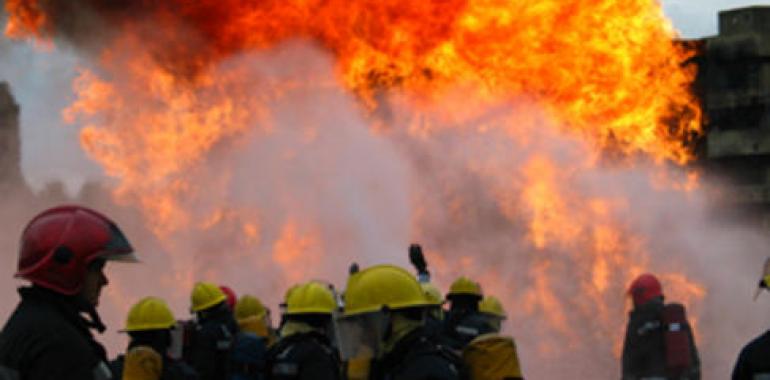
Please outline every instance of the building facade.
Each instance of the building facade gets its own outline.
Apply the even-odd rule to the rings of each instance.
[[[728,179],[731,186],[719,196],[726,210],[733,210],[741,217],[754,217],[766,227],[770,228],[770,6],[755,6],[719,12],[719,35],[699,40],[700,54],[694,59],[700,68],[696,88],[702,99],[706,135],[702,152],[703,158],[702,163],[708,174]]]

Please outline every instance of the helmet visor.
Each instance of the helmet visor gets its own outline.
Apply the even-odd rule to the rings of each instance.
[[[138,257],[134,254],[134,250],[126,237],[116,225],[111,223],[109,226],[110,232],[110,239],[107,243],[102,251],[98,256],[109,261],[113,261],[133,263],[139,263]]]
[[[375,312],[348,316],[340,316],[335,321],[335,329],[337,333],[337,341],[341,356],[343,360],[350,360],[352,359],[363,360],[374,358],[378,356],[381,350],[381,345],[385,332],[387,324],[387,315],[383,312]]]
[[[484,321],[488,326],[491,329],[495,332],[498,333],[501,331],[503,322],[506,319],[499,316],[489,314],[481,314]]]

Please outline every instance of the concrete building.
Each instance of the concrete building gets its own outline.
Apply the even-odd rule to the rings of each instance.
[[[703,164],[709,173],[730,179],[733,187],[720,197],[729,209],[736,210],[742,217],[751,215],[759,218],[759,222],[770,228],[770,6],[756,6],[719,12],[719,32],[717,36],[706,38],[696,42],[702,52],[695,59],[700,69],[696,87],[702,98],[705,117],[705,128],[707,133],[703,150]]]
[[[0,185],[12,185],[17,186],[23,184],[23,179],[21,171],[21,167],[19,117],[20,110],[12,95],[8,84],[4,82],[0,82]]]

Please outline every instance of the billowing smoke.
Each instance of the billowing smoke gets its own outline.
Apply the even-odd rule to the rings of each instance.
[[[52,47],[40,48],[21,41],[15,41],[0,35],[0,82],[4,81],[8,83],[17,103],[23,106],[19,121],[23,126],[20,131],[22,145],[21,168],[27,175],[26,179],[29,185],[36,190],[42,190],[55,182],[60,182],[68,194],[74,195],[85,182],[102,178],[102,169],[89,160],[77,142],[78,130],[67,125],[61,118],[61,110],[72,102],[72,82],[76,75],[75,68],[79,61],[72,51]],[[4,23],[0,16],[0,24]]]
[[[103,305],[107,320],[119,326],[131,302],[149,293],[168,299],[180,318],[188,318],[189,293],[195,281],[206,280],[232,286],[237,292],[255,294],[269,303],[275,312],[288,285],[308,279],[325,279],[343,288],[350,263],[356,261],[363,265],[386,262],[405,264],[411,224],[410,181],[412,177],[408,162],[395,143],[371,129],[356,99],[334,83],[330,58],[304,43],[291,43],[263,53],[238,56],[223,62],[217,71],[238,73],[238,81],[195,94],[205,100],[222,92],[242,94],[243,99],[259,98],[264,101],[259,108],[249,109],[243,121],[249,126],[216,143],[206,155],[195,157],[194,166],[173,172],[160,182],[150,176],[137,178],[136,186],[145,186],[146,193],[163,194],[183,182],[173,201],[180,211],[168,217],[145,217],[145,229],[138,234],[142,265],[113,267],[114,280]],[[116,77],[113,83],[121,99],[99,116],[107,115],[117,132],[133,137],[138,108],[152,111],[143,88],[126,77]],[[120,202],[132,207],[144,199],[130,187],[118,192]],[[267,84],[284,82],[313,83],[273,92]],[[169,224],[175,228],[156,230],[161,239],[147,238],[148,231],[155,226]],[[118,350],[121,338],[108,332],[112,350]],[[95,122],[86,115],[84,124]]]
[[[170,186],[182,179],[196,191],[179,192],[178,206],[185,211],[186,225],[153,243],[139,241],[142,266],[112,268],[115,279],[103,307],[112,326],[119,326],[129,302],[149,293],[169,298],[179,316],[186,316],[188,292],[194,280],[205,279],[227,284],[242,292],[254,293],[276,305],[289,283],[309,278],[325,279],[343,287],[348,265],[355,260],[364,265],[383,262],[406,264],[406,247],[411,240],[425,243],[437,283],[445,290],[456,275],[466,274],[479,279],[486,291],[502,298],[511,317],[505,328],[518,339],[526,373],[533,378],[562,378],[574,373],[605,378],[618,374],[618,356],[626,315],[624,291],[631,274],[644,269],[661,274],[671,301],[685,301],[696,323],[707,378],[725,376],[741,343],[763,326],[761,312],[724,317],[723,310],[761,309],[750,302],[765,239],[758,233],[722,222],[711,214],[706,183],[693,190],[682,190],[688,173],[676,167],[662,167],[641,159],[636,165],[616,164],[578,138],[563,133],[555,120],[530,99],[495,104],[465,103],[490,110],[480,118],[446,121],[442,114],[464,94],[449,95],[413,124],[416,111],[397,93],[388,96],[387,106],[374,116],[366,116],[357,100],[335,84],[329,57],[306,43],[292,42],[263,53],[239,56],[224,62],[217,70],[239,73],[241,79],[226,90],[266,99],[267,117],[255,111],[251,127],[219,142],[190,169],[173,175]],[[117,88],[130,93],[127,113],[145,102],[129,83],[115,82]],[[263,83],[312,83],[265,95]],[[131,117],[114,108],[109,114],[119,127],[132,128]],[[107,333],[113,352],[120,347],[118,334]],[[496,126],[517,120],[516,134]],[[372,118],[388,120],[381,129],[371,129]],[[419,134],[413,130],[428,125],[438,128]]]
[[[179,317],[186,317],[188,293],[194,281],[202,279],[227,284],[240,293],[255,293],[274,306],[291,283],[317,277],[343,286],[350,262],[406,264],[406,248],[411,240],[424,243],[436,281],[445,291],[455,275],[466,274],[478,279],[486,291],[503,299],[510,316],[506,329],[516,337],[527,378],[605,378],[617,376],[626,309],[624,291],[631,278],[645,270],[660,274],[670,300],[685,302],[696,325],[707,379],[725,377],[741,343],[761,330],[765,309],[749,302],[767,240],[758,232],[714,218],[709,184],[693,182],[684,168],[662,164],[660,158],[684,158],[670,137],[624,130],[626,117],[655,124],[668,105],[632,101],[649,98],[596,77],[563,76],[555,83],[545,76],[569,70],[554,64],[534,73],[516,66],[492,66],[482,80],[522,89],[516,96],[489,96],[469,77],[430,93],[432,81],[447,80],[440,71],[422,70],[418,77],[400,77],[403,67],[389,67],[387,59],[363,61],[394,72],[370,70],[367,92],[353,91],[337,61],[344,50],[305,40],[292,40],[262,50],[230,55],[244,47],[261,48],[285,37],[278,32],[268,41],[245,41],[240,33],[227,38],[228,17],[240,9],[199,5],[182,12],[185,27],[158,21],[165,16],[178,21],[178,9],[147,3],[8,1],[11,6],[37,5],[49,19],[37,33],[68,41],[92,60],[75,81],[76,100],[63,112],[67,120],[81,127],[84,150],[105,169],[119,207],[110,200],[83,201],[107,210],[123,223],[137,246],[144,264],[111,268],[114,280],[101,308],[112,329],[119,327],[130,303],[147,294],[169,298]],[[606,141],[615,138],[653,156],[629,157]],[[93,41],[94,30],[130,25],[135,35],[107,34]],[[417,29],[445,37],[452,33],[435,20]],[[586,65],[628,62],[598,48],[601,58]],[[673,77],[643,70],[640,78],[665,77],[648,84],[663,85]],[[112,331],[105,337],[113,353],[121,347],[122,339]],[[670,98],[693,122],[687,99]],[[146,40],[160,24],[169,28],[160,40]],[[310,37],[298,24],[288,23],[282,31],[300,28],[291,36]],[[511,68],[511,78],[494,77],[499,67]],[[216,37],[218,41],[193,51],[194,43]],[[462,59],[484,63],[482,50]],[[177,51],[164,43],[185,36]],[[208,10],[206,23],[193,20],[200,10]],[[25,220],[32,212],[26,210],[10,219]],[[479,35],[469,46],[487,46]],[[361,31],[377,35],[379,29],[361,27]],[[434,40],[420,51],[443,45]],[[356,68],[357,60],[349,60],[344,69]],[[686,134],[685,122],[673,137]],[[637,139],[655,142],[639,148]],[[671,94],[685,94],[674,83]],[[729,316],[731,310],[754,310]],[[326,35],[328,45],[340,42]],[[530,46],[533,57],[543,52]],[[568,92],[583,85],[587,91]]]
[[[435,251],[439,265],[438,278],[445,291],[453,278],[464,273],[479,279],[487,291],[502,298],[510,315],[506,330],[518,338],[527,376],[534,378],[611,378],[619,375],[618,357],[629,306],[624,293],[633,272],[648,271],[661,275],[669,302],[685,302],[696,327],[705,378],[727,378],[741,345],[765,329],[768,303],[751,301],[768,241],[766,234],[726,218],[714,201],[724,196],[722,184],[701,180],[690,189],[685,168],[659,166],[642,160],[631,166],[620,164],[604,155],[596,156],[594,149],[584,142],[567,135],[535,103],[523,98],[511,104],[493,105],[484,120],[471,120],[465,126],[449,126],[425,140],[397,136],[416,173],[413,235]],[[541,184],[554,190],[544,192],[545,199],[533,203],[526,195]],[[517,120],[517,134],[501,133],[493,127],[497,123],[510,123],[512,117]],[[538,220],[546,226],[543,246],[531,235]],[[441,105],[436,113],[423,118],[427,125],[441,118]],[[483,124],[489,130],[479,131],[478,126]],[[745,313],[725,310],[752,310]],[[408,119],[410,110],[402,110]]]

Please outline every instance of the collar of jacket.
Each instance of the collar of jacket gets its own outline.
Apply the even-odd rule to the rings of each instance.
[[[22,303],[26,302],[44,305],[52,311],[58,314],[84,336],[85,339],[90,342],[96,352],[103,360],[106,359],[106,352],[101,344],[95,341],[90,330],[95,329],[104,328],[94,308],[77,296],[68,296],[37,286],[19,288],[18,291],[22,300]],[[81,313],[88,313],[94,320],[90,321],[84,317]]]
[[[422,326],[422,322],[401,317],[397,315],[393,315],[392,330],[390,335],[383,343],[383,355],[389,354],[403,339],[405,337]]]
[[[62,316],[67,320],[90,335],[88,321],[79,313],[86,312],[82,301],[76,296],[69,296],[57,293],[41,287],[33,286],[19,288],[18,291],[23,301],[36,303],[40,303],[48,305],[55,309]]]
[[[23,299],[40,300],[48,304],[54,305],[57,309],[61,310],[63,315],[77,326],[85,326],[86,331],[93,329],[100,333],[104,332],[106,328],[94,306],[79,295],[70,296],[61,294],[45,288],[37,286],[23,287],[19,289],[19,293]],[[87,314],[90,319],[84,318],[83,313]]]
[[[633,316],[640,316],[655,315],[659,314],[662,310],[665,304],[663,298],[655,298],[645,303],[634,308],[629,312]]]
[[[280,335],[282,338],[289,337],[293,335],[308,333],[313,332],[321,332],[316,329],[309,325],[309,324],[297,321],[287,321],[283,326],[280,331]]]
[[[414,351],[419,351],[425,348],[423,343],[426,338],[424,328],[421,326],[411,330],[399,340],[395,341],[392,346],[392,349],[386,352],[383,357],[377,360],[377,367],[388,369],[388,368],[393,369],[402,364],[406,358],[412,355]]]

